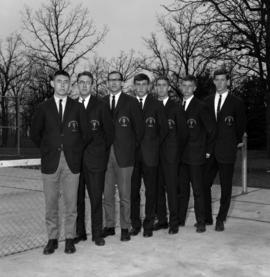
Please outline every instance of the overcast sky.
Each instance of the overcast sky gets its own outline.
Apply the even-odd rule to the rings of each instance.
[[[105,39],[104,43],[98,47],[97,51],[100,56],[104,56],[108,58],[118,55],[121,49],[127,51],[133,48],[136,51],[146,52],[143,44],[142,37],[148,37],[152,31],[158,31],[156,16],[163,11],[161,4],[168,4],[173,1],[167,0],[76,0],[71,3],[83,3],[83,6],[87,7],[98,28],[101,29],[103,25],[107,25],[109,29],[109,32]],[[20,13],[23,9],[24,4],[26,4],[34,9],[40,7],[42,3],[44,3],[48,0],[1,0],[0,15],[0,39],[2,40],[11,33],[21,28],[21,17]]]

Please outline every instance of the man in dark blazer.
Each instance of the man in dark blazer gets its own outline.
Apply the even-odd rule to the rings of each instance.
[[[138,145],[139,145],[144,133],[144,125],[143,118],[137,99],[122,92],[123,78],[122,73],[115,71],[108,73],[108,87],[110,94],[104,98],[111,110],[111,114],[114,124],[114,138],[113,143],[110,149],[109,158],[105,179],[104,199],[105,221],[105,227],[103,230],[103,237],[115,234],[115,187],[117,184],[120,200],[120,215],[121,237],[121,241],[126,241],[130,240],[129,227],[130,229],[130,201],[131,177],[135,161],[135,152]]]
[[[228,88],[230,81],[228,73],[224,70],[218,70],[214,72],[214,83],[216,87],[216,93],[206,98],[206,103],[211,113],[211,116],[215,119],[216,133],[214,144],[214,150],[207,162],[204,173],[204,187],[206,220],[206,224],[213,224],[211,196],[211,187],[218,171],[219,171],[221,190],[220,206],[216,221],[215,231],[224,231],[224,226],[230,205],[232,188],[232,182],[235,159],[236,159],[237,147],[242,141],[242,137],[244,133],[246,125],[246,118],[244,105],[242,101],[228,92]]]
[[[190,182],[192,186],[194,198],[194,205],[196,221],[196,231],[200,233],[206,231],[205,224],[204,204],[203,191],[203,167],[207,158],[212,154],[215,133],[214,123],[205,104],[194,96],[194,93],[196,89],[196,80],[194,76],[186,76],[182,81],[181,90],[183,97],[183,102],[182,104],[185,111],[186,120],[189,133],[188,140],[182,156],[182,163],[180,167],[179,178],[180,189],[179,202],[179,225],[184,227],[190,194]]]
[[[178,233],[178,209],[177,200],[178,172],[181,158],[188,136],[188,132],[184,112],[182,106],[169,98],[169,80],[165,77],[159,77],[156,81],[156,87],[159,101],[164,105],[169,127],[169,133],[161,146],[160,153],[158,176],[157,203],[156,202],[157,210],[157,221],[154,226],[154,230],[158,230],[168,228],[166,198],[165,190],[167,194],[169,213],[169,234],[174,234]]]
[[[86,110],[88,128],[91,135],[91,140],[84,151],[83,158],[83,165],[79,185],[77,209],[78,207],[77,226],[77,236],[74,241],[76,243],[86,239],[85,216],[85,184],[87,189],[90,200],[91,210],[91,219],[92,239],[97,246],[102,246],[106,243],[102,235],[103,216],[102,205],[102,196],[104,188],[105,174],[107,166],[109,151],[111,145],[113,141],[114,133],[113,124],[108,105],[102,100],[97,97],[92,90],[93,82],[93,77],[91,73],[87,71],[78,74],[77,81],[80,94],[79,102],[83,104]]]
[[[58,202],[61,190],[65,208],[64,212],[65,216],[65,235],[66,239],[65,246],[65,253],[73,253],[76,251],[73,240],[75,236],[76,228],[77,204],[77,196],[79,176],[83,150],[90,136],[87,129],[87,124],[85,112],[83,106],[75,101],[67,97],[70,85],[70,78],[67,72],[63,71],[57,71],[54,75],[53,81],[50,82],[54,89],[54,96],[48,100],[39,105],[33,118],[31,129],[31,137],[34,142],[41,152],[41,168],[44,188],[46,215],[46,224],[49,240],[43,251],[44,254],[51,254],[58,246],[58,239],[60,234],[58,220]]]
[[[143,237],[151,237],[153,233],[153,227],[155,216],[155,212],[157,181],[157,168],[159,160],[159,154],[160,148],[168,132],[168,123],[163,105],[149,93],[149,88],[150,80],[148,76],[144,74],[139,74],[134,77],[134,84],[136,93],[136,97],[141,107],[141,111],[144,117],[145,133],[140,145],[137,149],[136,154],[136,159],[131,182],[131,221],[132,229],[130,232],[131,235],[137,235],[140,231],[142,225],[140,215],[140,197],[141,181],[143,177],[145,188],[145,217],[143,223],[143,230],[144,228]]]

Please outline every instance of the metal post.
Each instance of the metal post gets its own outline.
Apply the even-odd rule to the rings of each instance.
[[[20,155],[20,151],[21,153],[20,148],[20,104],[19,97],[18,95],[16,99],[17,113],[17,127],[16,125],[17,131],[17,155]]]
[[[244,133],[243,138],[242,155],[242,193],[245,194],[248,192],[247,183],[247,133]]]

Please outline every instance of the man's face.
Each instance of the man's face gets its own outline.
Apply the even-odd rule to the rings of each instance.
[[[161,99],[166,98],[168,96],[169,86],[168,82],[165,80],[158,80],[156,86],[158,97]]]
[[[51,83],[51,84],[54,89],[54,94],[59,97],[64,97],[68,95],[70,86],[70,81],[69,77],[62,75],[57,75]]]
[[[108,88],[112,94],[115,94],[119,92],[120,90],[121,92],[122,87],[122,83],[120,74],[116,73],[112,73],[114,74],[110,74],[108,78]]]
[[[216,87],[216,91],[219,93],[222,93],[226,91],[229,85],[229,80],[227,80],[227,78],[225,74],[221,75],[216,75],[214,79],[214,83]]]
[[[84,98],[85,98],[91,94],[92,88],[92,79],[88,76],[85,75],[81,76],[78,80],[78,87],[80,94],[81,97]]]
[[[192,81],[183,81],[181,87],[181,91],[183,95],[184,98],[188,98],[192,96],[194,93],[196,89],[196,86],[194,82]]]
[[[143,80],[141,81],[135,81],[134,85],[136,94],[136,96],[141,97],[145,96],[148,93],[149,89],[149,84],[147,80]]]

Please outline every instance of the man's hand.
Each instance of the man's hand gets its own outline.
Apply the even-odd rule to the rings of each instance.
[[[238,144],[237,147],[238,148],[242,148],[244,144],[242,143],[244,142],[242,142]]]
[[[206,159],[209,159],[211,155],[209,154],[211,153],[206,153]]]

